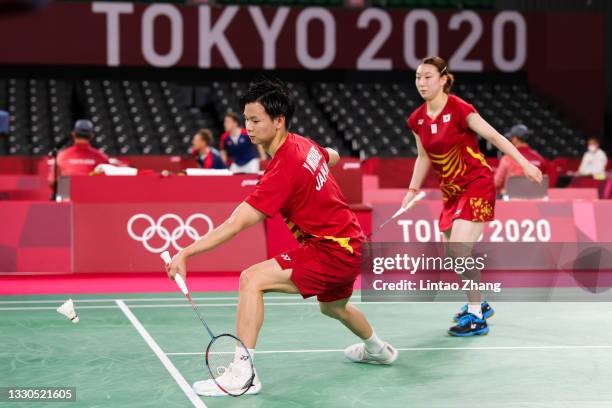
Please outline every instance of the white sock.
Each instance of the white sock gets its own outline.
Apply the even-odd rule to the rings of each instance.
[[[367,351],[371,354],[376,354],[380,353],[384,346],[384,344],[378,337],[374,331],[373,330],[372,336],[367,339],[363,340],[364,343]]]
[[[481,319],[483,318],[481,306],[481,303],[468,303],[468,313],[474,314],[476,316]]]
[[[240,346],[236,346],[234,360],[234,364],[241,366],[247,367],[250,365],[249,360],[249,356],[245,353],[245,349],[244,348]],[[255,349],[247,349],[250,356],[251,361],[255,360],[254,359]]]

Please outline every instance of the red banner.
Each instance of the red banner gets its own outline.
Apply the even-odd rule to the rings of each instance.
[[[341,189],[346,201],[350,204],[361,204],[363,201],[363,182],[362,184],[363,170],[360,160],[356,158],[341,158],[339,162],[335,166],[331,167],[331,173]]]
[[[174,253],[224,220],[233,210],[235,203],[74,203],[0,202],[0,273],[143,272],[159,271],[162,267],[158,253],[166,249]],[[612,242],[612,234],[607,224],[602,222],[612,210],[612,202],[608,201],[528,201],[498,202],[496,206],[496,220],[487,224],[483,238],[484,242]],[[281,219],[273,219],[244,231],[230,242],[210,252],[190,260],[189,271],[238,271],[296,245]],[[414,209],[387,225],[373,236],[374,242],[439,242],[442,238],[437,225],[441,202],[428,200],[418,204]],[[374,204],[373,220],[366,208],[354,208],[365,231],[375,228],[395,212],[398,204]]]
[[[75,204],[73,217],[74,229],[74,272],[148,272],[162,270],[162,263],[159,254],[167,249],[173,254],[207,233],[226,219],[235,208],[236,203],[122,203],[120,204]],[[239,234],[229,242],[205,254],[192,258],[189,262],[189,271],[240,271],[255,263],[263,261],[267,258],[264,225],[259,224]]]
[[[14,202],[0,202],[0,273],[10,272],[67,273],[71,271],[71,247],[72,243],[71,230],[71,205],[54,203]]]
[[[558,61],[567,70],[582,69],[585,60],[593,67],[603,63],[603,18],[599,12],[520,13],[515,11],[481,12],[466,10],[449,11],[363,9],[355,10],[322,8],[181,6],[170,4],[141,4],[121,2],[93,2],[89,3],[57,3],[36,14],[4,17],[0,26],[0,38],[20,40],[3,42],[0,64],[48,64],[167,67],[297,69],[414,70],[424,56],[434,54],[447,56],[451,70],[476,72],[489,71],[515,72],[526,68],[531,64],[545,70],[547,61],[556,66]],[[580,59],[576,60],[569,50],[579,50]],[[541,50],[546,50],[546,59],[542,58]],[[582,46],[586,39],[590,47]],[[567,31],[569,21],[572,29]]]
[[[612,202],[580,202],[562,201],[554,202],[532,201],[515,201],[509,202],[497,201],[495,211],[496,219],[486,225],[482,238],[483,242],[589,242],[602,241],[602,238],[611,237],[606,228],[596,222],[597,219],[602,219],[604,211],[612,211]],[[442,206],[441,201],[422,201],[413,209],[388,224],[371,238],[375,242],[442,242],[442,236],[438,226],[438,219]],[[398,209],[398,203],[392,204],[374,204],[372,224],[374,229],[392,215]]]

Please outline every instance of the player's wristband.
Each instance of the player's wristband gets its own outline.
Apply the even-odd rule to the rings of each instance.
[[[417,193],[421,190],[420,189],[414,188],[410,188],[409,187],[408,192],[412,192]]]

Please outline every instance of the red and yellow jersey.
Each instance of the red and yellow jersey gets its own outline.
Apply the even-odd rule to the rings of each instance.
[[[313,239],[326,246],[343,249],[353,254],[353,245],[363,239],[363,233],[355,215],[348,205],[328,167],[329,153],[313,141],[296,134],[289,133],[286,139],[269,163],[255,190],[245,201],[258,210],[271,217],[280,212],[291,231],[300,243],[307,239]]]
[[[433,167],[440,179],[440,185],[445,201],[462,193],[467,185],[479,179],[488,179],[493,186],[493,175],[492,170],[479,149],[476,134],[467,127],[467,118],[470,113],[477,113],[475,108],[458,97],[453,95],[448,95],[447,103],[435,119],[430,118],[427,114],[427,107],[425,103],[413,112],[407,122],[410,129],[419,136],[421,142],[431,161]]]

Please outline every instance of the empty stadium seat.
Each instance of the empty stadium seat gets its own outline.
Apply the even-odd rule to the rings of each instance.
[[[248,86],[248,82],[216,81],[194,85],[176,84],[166,81],[92,79],[79,81],[48,79],[20,79],[0,78],[0,109],[8,110],[11,117],[8,149],[0,154],[43,155],[68,136],[77,114],[87,116],[93,121],[97,136],[93,143],[109,154],[182,154],[187,151],[192,136],[200,127],[210,128],[217,137],[221,134],[223,115],[230,110],[240,113],[239,99]],[[365,82],[311,83],[289,82],[288,87],[296,103],[296,113],[290,124],[292,130],[338,150],[341,154],[360,157],[381,156],[414,156],[417,152],[414,138],[406,127],[406,119],[422,102],[412,83]],[[584,147],[583,133],[574,127],[553,107],[522,84],[486,83],[460,83],[452,91],[477,107],[482,116],[502,133],[517,123],[524,123],[532,130],[531,145],[548,159],[560,156],[576,157],[582,154]],[[481,146],[485,153],[496,154],[492,146],[483,142]]]

